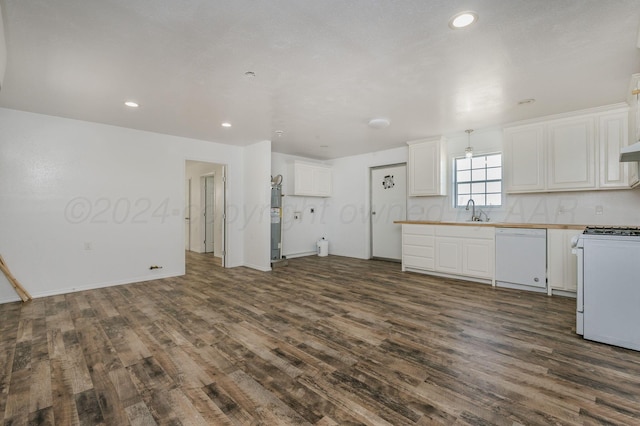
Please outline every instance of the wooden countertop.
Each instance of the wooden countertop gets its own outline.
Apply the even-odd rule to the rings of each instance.
[[[461,222],[431,221],[396,221],[393,223],[404,224],[431,225],[442,225],[465,226],[486,226],[500,228],[518,228],[541,229],[565,229],[582,231],[587,225],[565,224],[550,224],[528,223],[510,223],[488,222],[473,222],[469,221]]]

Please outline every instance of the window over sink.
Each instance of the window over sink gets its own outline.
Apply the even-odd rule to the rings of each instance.
[[[470,158],[462,157],[454,159],[454,173],[453,177],[455,196],[455,207],[463,207],[467,205],[469,199],[473,199],[476,206],[502,206],[502,153],[493,153],[495,154],[478,155]]]

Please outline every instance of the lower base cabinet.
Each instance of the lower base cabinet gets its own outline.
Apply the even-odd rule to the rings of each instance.
[[[463,275],[492,279],[494,274],[495,252],[495,244],[493,239],[489,240],[479,240],[463,241]],[[494,232],[492,227],[492,232]]]
[[[434,242],[435,226],[427,225],[418,225],[402,224],[402,269],[404,272],[407,268],[428,271],[434,271],[435,267],[435,246]]]
[[[402,224],[402,270],[465,278],[482,282],[494,282],[495,250],[495,226],[473,226]],[[572,238],[580,233],[580,230],[555,229],[547,229],[547,274],[549,295],[553,292],[569,295],[577,291],[577,257],[571,253]]]
[[[549,291],[577,292],[577,257],[572,254],[572,238],[580,233],[580,231],[574,230],[567,230],[547,229],[547,269],[548,285]]]
[[[462,250],[463,239],[438,236],[436,239],[436,266],[435,270],[438,272],[454,274],[462,274]]]
[[[494,277],[495,241],[495,228],[490,226],[423,225],[403,224],[403,270],[414,270],[475,279],[485,282],[492,281]]]

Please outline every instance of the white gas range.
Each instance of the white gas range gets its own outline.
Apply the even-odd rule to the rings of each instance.
[[[582,235],[575,237],[573,252],[578,258],[577,320],[576,331],[586,339],[605,343],[635,350],[640,350],[640,227],[587,227]]]

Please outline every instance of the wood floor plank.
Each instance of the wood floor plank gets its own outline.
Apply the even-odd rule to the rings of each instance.
[[[152,392],[146,392],[142,395],[146,406],[148,407],[149,411],[156,422],[160,425],[181,425],[178,415],[172,404],[170,394],[169,395],[170,390],[163,389]]]
[[[28,419],[28,425],[49,426],[55,426],[54,412],[52,407],[47,407],[31,413]]]
[[[70,382],[74,394],[80,393],[95,387],[81,347],[80,345],[70,345],[66,350],[66,355],[63,364],[64,373]]]
[[[177,386],[180,379],[175,366],[171,365],[172,370],[167,371],[163,367],[154,357],[150,357],[142,360],[142,361],[127,368],[130,373],[132,381],[140,393],[150,393],[161,390],[168,390]],[[165,356],[167,360],[166,365],[171,362],[167,354],[158,353],[157,356]]]
[[[33,319],[29,318],[25,318],[19,322],[17,333],[17,342],[31,341],[32,337],[32,333]]]
[[[310,424],[294,410],[279,399],[272,393],[267,390],[251,377],[241,370],[237,370],[230,374],[230,378],[235,382],[252,401],[256,408],[255,415],[259,422],[266,424],[293,425],[305,425]]]
[[[200,388],[213,382],[213,378],[202,368],[198,365],[197,361],[192,358],[180,347],[171,347],[168,352],[171,360],[172,360],[178,371],[178,382],[182,388]]]
[[[125,408],[142,402],[142,399],[134,383],[128,370],[123,368],[121,369],[113,370],[108,373],[109,378],[117,394],[120,401]]]
[[[84,356],[89,369],[95,364],[101,363],[108,371],[115,369],[122,368],[123,365],[117,352],[101,325],[100,321],[96,318],[80,318],[75,321],[77,334],[78,339],[83,350]]]
[[[198,412],[207,425],[232,425],[234,424],[224,411],[221,410],[208,395],[204,390],[207,387],[199,389],[193,388],[184,389],[185,396],[188,398],[190,403]]]
[[[209,424],[192,403],[182,390],[176,388],[169,391],[169,400],[172,408],[180,422],[185,425],[202,426],[206,426]]]
[[[111,425],[177,425],[182,424],[267,425],[411,425],[627,425],[640,424],[640,353],[588,341],[575,335],[575,300],[504,289],[462,281],[401,272],[398,264],[336,257],[289,259],[289,266],[265,273],[245,268],[222,269],[207,254],[188,253],[186,276],[47,297],[30,302],[0,305],[0,424]]]
[[[236,424],[247,424],[252,422],[252,416],[246,411],[246,404],[242,404],[238,399],[233,397],[235,383],[230,386],[225,386],[226,382],[228,383],[232,381],[222,378],[220,385],[213,383],[204,387],[201,391],[207,396],[216,407],[216,411],[220,410],[231,423]]]
[[[52,358],[50,364],[53,413],[56,424],[72,425],[75,426],[81,424],[75,397],[78,394],[74,391],[71,378],[74,374],[71,368],[67,367],[64,359],[56,358]],[[82,391],[92,389],[92,386],[88,389]]]
[[[328,401],[333,405],[337,406],[351,417],[355,422],[363,424],[380,425],[388,426],[393,424],[385,419],[377,413],[373,407],[362,406],[359,400],[355,398],[348,390],[338,387],[323,375],[310,378],[303,376],[300,377],[300,382],[310,390]]]
[[[5,414],[6,403],[9,390],[9,386],[11,378],[11,370],[14,351],[12,346],[7,347],[0,348],[0,421],[3,421]]]
[[[51,374],[50,364],[49,359],[45,361],[38,361],[33,365],[30,379],[29,406],[29,413],[31,413],[51,407],[53,402],[52,399]]]
[[[119,370],[114,370],[108,371],[102,364],[98,363],[90,367],[91,380],[94,385],[94,390],[101,412],[106,424],[121,425],[128,425],[128,418],[124,410],[124,405],[120,399],[119,395],[115,386],[109,377],[109,373]]]
[[[93,389],[91,389],[75,395],[75,401],[77,408],[77,412],[79,420],[79,424],[82,426],[101,425],[107,425],[101,411],[99,402]]]
[[[9,392],[4,413],[5,423],[8,419],[15,418],[27,418],[30,411],[29,408],[29,394],[31,386],[31,373],[30,369],[23,369],[12,372],[10,384],[8,388]]]
[[[153,426],[157,425],[157,424],[148,408],[144,402],[142,402],[126,407],[125,410],[131,425],[132,426]]]

